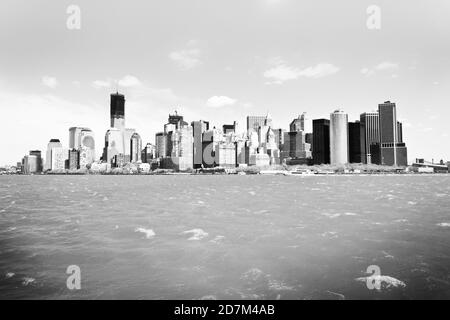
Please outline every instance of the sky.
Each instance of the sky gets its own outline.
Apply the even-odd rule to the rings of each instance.
[[[145,143],[155,143],[154,133],[162,131],[169,114],[176,110],[189,122],[202,119],[217,127],[237,121],[244,127],[246,115],[271,115],[276,128],[288,129],[290,121],[306,111],[308,120],[328,117],[338,107],[348,113],[350,121],[358,120],[361,113],[376,110],[379,103],[389,100],[397,103],[397,116],[403,123],[403,134],[408,150],[409,163],[417,158],[450,160],[449,128],[450,110],[450,0],[417,1],[351,0],[342,1],[260,0],[186,0],[143,1],[87,0],[1,0],[0,5],[0,165],[17,163],[30,150],[45,150],[49,139],[58,138],[68,148],[69,126],[84,126],[95,132],[97,156],[101,155],[105,133],[109,126],[109,95],[117,90],[126,96],[126,126],[137,130]]]

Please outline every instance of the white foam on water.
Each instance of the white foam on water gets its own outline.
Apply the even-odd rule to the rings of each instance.
[[[358,214],[350,212],[345,212],[344,215],[349,216],[354,216],[358,215]]]
[[[108,197],[105,196],[103,199],[103,201],[108,201],[109,200]]]
[[[183,234],[191,234],[193,235],[189,238],[187,239],[191,241],[200,240],[208,236],[208,233],[201,229],[197,228],[196,229],[188,230],[183,232]]]
[[[198,202],[197,200],[197,204],[198,204],[202,205],[206,203],[204,202],[199,200]]]
[[[13,231],[17,229],[16,227],[10,227],[5,230],[8,232],[9,232]]]
[[[406,219],[399,219],[395,220],[395,222],[408,222],[408,220]]]
[[[342,215],[339,213],[331,214],[333,213],[322,213],[322,215],[326,216],[332,219],[336,218]]]
[[[139,227],[135,229],[135,233],[136,232],[144,233],[147,239],[149,239],[155,236],[157,234],[151,229],[147,229],[140,227]]]
[[[257,195],[255,194],[257,193],[253,191],[249,191],[248,193],[253,196]]]
[[[327,290],[326,292],[334,296],[337,296],[339,300],[345,300],[345,296],[342,294]]]
[[[255,281],[264,275],[264,272],[261,270],[257,268],[251,268],[242,274],[240,278],[243,280],[250,280]]]
[[[7,279],[12,277],[16,274],[12,272],[9,272],[5,274],[5,278],[7,278]]]
[[[217,243],[223,240],[225,237],[221,235],[216,236],[213,240],[212,240],[209,242]]]
[[[276,280],[269,280],[268,287],[269,285],[269,289],[277,291],[286,291],[293,290],[294,288],[290,286],[287,286],[284,282]]]
[[[393,277],[388,276],[384,275],[370,275],[372,276],[364,277],[357,278],[354,280],[367,283],[368,281],[373,284],[379,282],[381,285],[380,290],[383,289],[387,289],[393,287],[397,288],[398,287],[406,287],[406,285],[404,282]]]
[[[27,286],[35,281],[35,279],[30,277],[26,277],[22,278],[23,282],[22,280],[22,285]]]
[[[117,225],[116,224],[114,228],[115,230],[119,229],[119,226]]]
[[[198,300],[217,300],[217,297],[213,295],[207,295],[202,297]]]
[[[415,205],[418,203],[413,201],[408,201],[408,205]]]
[[[436,225],[443,227],[450,227],[450,223],[448,222],[441,222],[443,223],[439,223]]]
[[[383,253],[385,258],[395,259],[394,258],[394,257],[395,256],[391,255],[385,251],[382,251],[382,253]]]

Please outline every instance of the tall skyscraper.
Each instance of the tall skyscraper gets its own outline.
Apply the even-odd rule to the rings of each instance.
[[[46,157],[45,162],[44,171],[51,170],[52,170],[52,149],[55,148],[62,148],[62,145],[59,139],[51,139],[48,144],[47,146]]]
[[[109,95],[111,99],[110,106],[111,128],[106,132],[105,139],[105,146],[103,150],[103,157],[102,155],[103,162],[111,163],[113,161],[122,163],[129,163],[131,158],[130,152],[131,148],[131,138],[136,131],[133,129],[125,128],[125,99],[124,95],[117,93]]]
[[[313,145],[312,149],[313,161],[314,164],[330,164],[330,120],[326,119],[317,119],[313,121],[313,140],[312,138]]]
[[[155,139],[156,157],[158,158],[162,158],[166,156],[166,143],[165,139],[166,137],[164,133],[165,132],[159,132],[155,134]]]
[[[203,160],[203,133],[209,130],[209,123],[210,122],[201,120],[199,121],[192,121],[191,125],[193,129],[193,162],[194,168],[199,168],[202,166]]]
[[[372,112],[362,113],[360,116],[360,127],[361,157],[362,163],[367,164],[372,164],[372,155],[371,150],[374,144],[378,144],[380,141],[379,118],[379,114],[377,110],[376,112]]]
[[[396,104],[389,101],[379,104],[379,114],[380,136],[380,159],[382,165],[386,165],[407,166],[407,151],[406,146],[403,142],[399,142],[399,134],[403,135],[399,131],[399,125],[397,121],[396,108]]]
[[[290,124],[290,132],[303,131],[305,131],[305,113],[302,113],[304,114],[298,116],[298,118],[295,118]]]
[[[362,159],[361,158],[361,134],[360,121],[356,121],[354,122],[350,122],[348,123],[349,145],[348,144],[349,150],[349,162],[352,163],[361,163]]]
[[[125,99],[124,95],[120,94],[117,91],[115,94],[111,94],[110,97],[110,115],[111,123],[110,127],[115,128],[120,130],[125,128]]]
[[[266,125],[270,127],[272,127],[272,120],[269,114],[265,115],[267,116],[247,116],[247,131],[254,129],[257,133],[259,128],[260,127]]]
[[[330,163],[333,165],[342,165],[348,163],[348,115],[341,110],[335,110],[330,116]]]
[[[85,168],[90,165],[95,161],[95,143],[94,134],[91,129],[83,127],[71,127],[69,130],[69,148],[70,150],[74,149],[79,151],[79,164],[80,168]]]
[[[36,172],[42,172],[43,168],[42,154],[40,150],[33,150],[29,152],[30,157],[31,156],[36,156]]]
[[[139,134],[138,133],[134,133],[131,138],[130,147],[130,161],[133,163],[141,161],[142,144],[142,140]]]

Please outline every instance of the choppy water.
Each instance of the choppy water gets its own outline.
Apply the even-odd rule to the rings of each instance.
[[[450,176],[330,176],[326,177],[254,176],[0,176],[0,297],[4,299],[28,298],[49,299],[84,298],[93,299],[317,299],[450,298]],[[368,290],[364,277],[369,265],[378,265],[381,270],[382,290]],[[78,265],[81,269],[81,290],[69,290],[66,285],[68,265]]]

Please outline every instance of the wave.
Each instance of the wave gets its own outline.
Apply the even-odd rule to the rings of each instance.
[[[135,233],[136,232],[144,233],[147,239],[149,239],[155,236],[157,234],[151,229],[147,229],[140,227],[139,227],[135,229]]]
[[[30,284],[31,284],[36,280],[33,278],[29,277],[26,277],[22,278],[23,282],[22,280],[22,285],[27,286]]]
[[[9,272],[5,274],[5,278],[7,278],[7,279],[12,277],[16,274],[12,272]]]
[[[192,235],[188,240],[192,241],[196,240],[200,240],[208,236],[208,233],[201,229],[197,229],[199,228],[195,229],[189,230],[183,232],[183,234],[192,234]]]
[[[439,223],[436,225],[443,227],[450,227],[450,223],[448,222],[441,222],[443,223]]]

